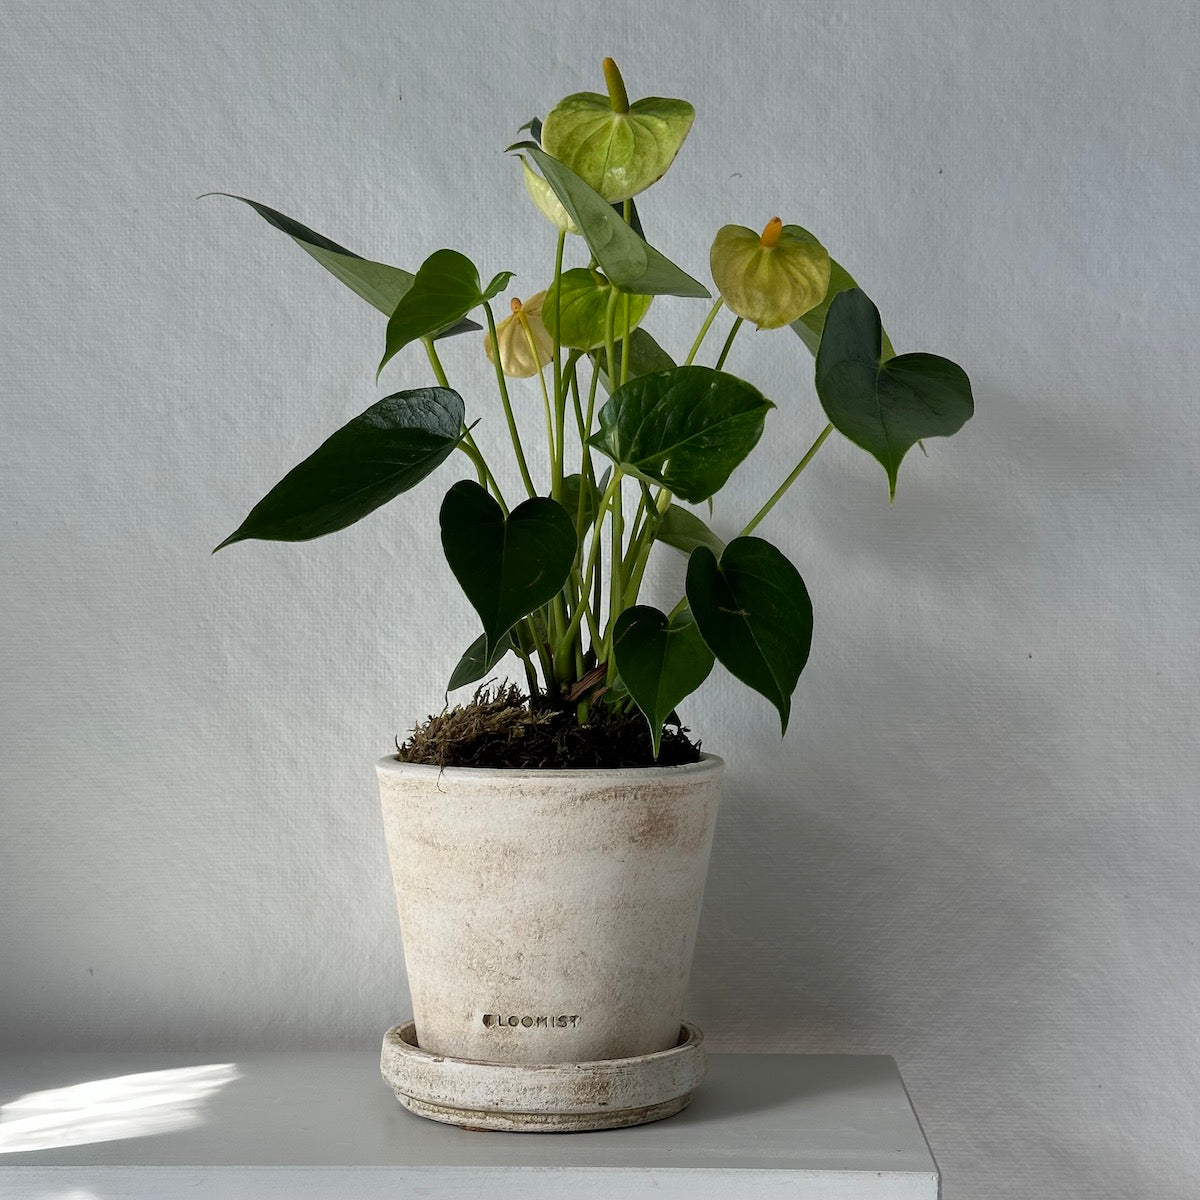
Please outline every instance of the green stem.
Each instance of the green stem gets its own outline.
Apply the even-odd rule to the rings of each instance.
[[[458,448],[472,460],[476,467],[480,484],[490,489],[507,517],[509,509],[499,486],[482,453],[468,428],[464,428],[461,442]],[[432,339],[422,339],[428,359],[440,386],[449,389],[450,385]]]
[[[614,682],[616,673],[615,664],[611,649],[617,619],[623,609],[624,587],[623,557],[624,553],[624,525],[623,498],[619,483],[621,475],[619,470],[615,470],[613,478],[618,484],[610,514],[611,547],[610,556],[610,594],[608,618],[603,644],[608,663],[606,682],[609,686]]]
[[[833,424],[828,424],[793,470],[746,526],[738,536],[748,536],[783,496],[803,471],[833,431]]]
[[[684,365],[692,364],[715,318],[723,306],[723,299],[718,297],[706,317],[686,358]]]
[[[620,294],[616,287],[611,287],[606,309],[605,328],[605,345],[607,358],[609,386],[610,392],[615,390],[619,383],[615,351],[615,319],[616,303]]]
[[[578,629],[589,601],[588,594],[598,566],[599,553],[602,542],[602,523],[605,515],[619,486],[620,474],[619,469],[614,474],[600,500],[592,530],[592,541],[587,560],[581,575],[580,597],[571,616],[564,635],[567,639],[571,638]],[[590,615],[589,619],[594,621],[594,615]]]
[[[544,370],[540,364],[538,348],[529,321],[522,310],[517,315],[535,364],[544,406],[544,412],[547,435],[547,443],[551,461],[551,493],[554,498],[560,498],[562,489],[561,462],[553,453],[557,440],[550,398],[545,379]]]
[[[555,499],[561,499],[565,445],[564,433],[566,402],[566,384],[562,363],[561,322],[561,298],[560,289],[566,234],[566,230],[559,230],[556,245],[553,288],[555,297],[553,348],[553,368],[556,435],[550,447],[552,462],[552,494]]]
[[[484,306],[493,353],[496,378],[511,439],[521,475],[528,494],[531,498],[537,495],[528,467],[513,413],[502,366],[494,316],[489,303],[485,301]]]
[[[743,318],[738,316],[731,328],[715,365],[715,370],[720,370],[723,366],[736,336],[743,323]]]
[[[666,488],[660,488],[657,497],[650,498],[648,488],[645,484],[647,510],[646,518],[636,550],[631,549],[630,558],[633,564],[625,590],[624,603],[626,608],[636,604],[642,580],[648,565],[650,554],[654,544],[656,527],[672,501],[672,497]]]

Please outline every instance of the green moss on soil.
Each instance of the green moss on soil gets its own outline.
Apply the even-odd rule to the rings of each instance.
[[[470,767],[524,769],[583,769],[680,765],[700,760],[700,745],[691,741],[683,727],[665,727],[658,760],[653,758],[648,724],[639,712],[625,713],[597,704],[587,725],[580,726],[573,711],[530,707],[528,699],[515,685],[502,685],[492,689],[480,688],[471,701],[425,719],[402,745],[397,739],[397,756],[400,761],[448,767]]]

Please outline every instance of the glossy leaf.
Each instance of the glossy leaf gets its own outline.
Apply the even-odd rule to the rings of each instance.
[[[706,288],[652,247],[632,229],[603,197],[571,170],[532,143],[520,143],[512,149],[524,150],[532,157],[587,242],[599,266],[610,282],[622,290],[643,295],[669,294],[678,296],[707,298],[710,294]]]
[[[776,218],[761,235],[741,226],[727,224],[718,231],[710,250],[710,266],[714,282],[731,311],[762,329],[773,329],[788,324],[820,303],[827,290],[830,277],[830,260],[827,251],[815,237],[799,226],[783,225]]]
[[[488,675],[508,652],[513,649],[512,637],[507,634],[497,641],[490,654],[486,654],[486,635],[480,635],[464,653],[454,670],[447,685],[448,692],[478,681]]]
[[[791,327],[816,357],[829,308],[837,294],[858,287],[853,278],[836,260],[830,259],[830,281],[822,302],[791,323]],[[885,360],[895,356],[895,351],[885,330],[881,330],[882,342],[882,356]]]
[[[613,292],[611,284],[600,272],[584,268],[576,268],[562,273],[558,284],[552,284],[546,294],[541,316],[551,337],[559,329],[561,343],[566,347],[588,350],[605,343],[608,305]],[[652,297],[626,293],[617,295],[614,318],[616,329],[623,332],[627,304],[630,329],[637,328],[652,303]]]
[[[491,658],[500,642],[517,621],[549,602],[561,590],[569,575],[578,543],[572,518],[558,501],[542,497],[532,498],[515,507],[506,519],[498,503],[474,481],[459,481],[448,491],[440,510],[442,545],[451,570],[483,622],[485,661]]]
[[[704,641],[731,674],[767,698],[780,713],[781,732],[786,732],[793,692],[810,652],[813,622],[811,599],[798,571],[777,548],[757,537],[738,537],[728,544],[719,559],[708,547],[698,546],[689,559],[686,581],[687,600]]]
[[[495,276],[486,289],[482,288],[477,268],[467,257],[454,250],[442,249],[429,256],[418,271],[413,283],[392,313],[388,323],[385,352],[379,366],[379,372],[401,348],[418,339],[431,336],[462,319],[469,311],[502,291],[512,277],[512,272],[503,272]]]
[[[411,272],[363,258],[278,211],[250,199],[227,193],[209,193],[235,199],[249,206],[273,227],[283,232],[350,289],[385,315],[390,315],[411,286],[415,277]],[[463,320],[451,327],[439,331],[435,336],[444,337],[481,328],[475,322]]]
[[[686,610],[672,620],[659,610],[648,606],[635,606],[625,610],[618,618],[614,629],[613,652],[621,680],[649,723],[654,756],[658,756],[664,723],[676,706],[702,684],[712,669],[714,656],[701,637],[691,613]]]
[[[756,388],[737,377],[702,366],[683,366],[629,380],[610,397],[599,413],[599,431],[589,441],[629,473],[665,487],[684,500],[695,503],[712,497],[756,444],[762,432],[765,414],[773,405]]]
[[[704,521],[689,510],[677,504],[671,504],[662,515],[654,530],[655,539],[675,548],[688,557],[697,546],[706,546],[719,557],[725,547],[725,543]]]
[[[908,450],[923,438],[954,435],[973,414],[974,408],[969,378],[957,364],[935,355],[916,353],[884,359],[882,351],[882,329],[877,308],[860,288],[841,292],[830,305],[816,361],[815,381],[818,395],[831,423],[848,438],[877,458],[888,475],[890,494],[894,498],[898,468]]]
[[[456,392],[439,387],[399,392],[376,403],[338,430],[310,456],[291,471],[252,509],[239,528],[216,548],[247,539],[301,541],[319,537],[347,527],[421,481],[449,456],[460,439],[464,414],[463,400]]]
[[[646,330],[639,328],[632,332],[629,341],[630,350],[629,379],[665,370],[675,366],[674,361]],[[600,383],[609,394],[614,390],[609,381],[607,369],[607,352],[603,347],[591,352],[590,357],[594,365],[600,372]],[[613,348],[619,365],[623,355],[623,340],[618,340]]]
[[[608,96],[583,91],[562,99],[547,116],[543,125],[541,142],[547,153],[567,166],[608,201],[615,202],[637,195],[663,176],[678,153],[694,121],[695,110],[689,102],[652,96],[635,102],[624,112],[615,112]]]

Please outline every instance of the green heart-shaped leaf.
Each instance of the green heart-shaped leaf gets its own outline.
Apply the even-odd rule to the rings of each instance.
[[[454,670],[447,685],[448,692],[478,681],[488,674],[513,647],[511,635],[501,637],[488,655],[485,635],[480,635],[464,653]]]
[[[252,208],[273,227],[285,233],[314,259],[354,292],[384,314],[390,316],[415,279],[413,274],[402,269],[365,259],[276,210],[247,198],[227,193],[209,193],[238,200]],[[480,329],[480,325],[465,319],[439,331],[434,335],[439,338]]]
[[[691,613],[686,610],[671,621],[664,613],[650,606],[634,606],[621,613],[614,628],[613,652],[621,680],[649,723],[655,759],[659,752],[664,722],[677,705],[701,685],[712,669],[714,656],[701,637]]]
[[[781,733],[786,732],[792,695],[810,651],[814,615],[808,591],[798,571],[778,549],[758,537],[739,537],[728,543],[719,560],[706,545],[696,548],[689,559],[685,593],[702,637],[717,658],[734,676],[767,698],[780,711]]]
[[[662,515],[654,529],[655,539],[673,547],[688,557],[697,546],[706,546],[719,557],[725,547],[725,543],[704,521],[689,510],[672,503]]]
[[[624,291],[645,295],[669,294],[685,297],[709,298],[709,290],[653,248],[626,223],[605,198],[570,169],[532,143],[525,142],[508,149],[526,151],[535,161],[587,243],[600,268],[613,285]]]
[[[773,405],[756,388],[737,377],[702,366],[682,366],[632,379],[615,391],[599,412],[599,431],[589,441],[628,472],[668,488],[674,494],[692,503],[708,499],[722,487],[735,467],[745,458],[761,436],[765,415]]]
[[[858,286],[849,273],[836,260],[830,259],[830,280],[823,301],[791,323],[791,327],[797,334],[815,357],[818,351],[829,308],[837,295]],[[886,360],[895,356],[895,351],[885,330],[881,329],[882,347],[882,358]]]
[[[557,284],[552,284],[546,293],[541,316],[552,338],[557,327],[562,346],[587,350],[605,343],[608,304],[614,288],[601,273],[585,268],[577,268],[563,272]],[[628,325],[632,329],[639,325],[652,301],[653,297],[625,293],[618,295],[615,307],[615,326],[622,331],[625,325],[625,306],[628,305]]]
[[[679,151],[694,121],[695,111],[691,104],[681,100],[652,97],[634,102],[626,112],[615,112],[608,96],[585,92],[571,95],[560,101],[544,120],[541,142],[548,153],[571,169],[610,202],[622,201],[646,189],[664,175]]]
[[[815,388],[831,423],[848,438],[877,458],[888,475],[890,495],[894,498],[898,468],[909,448],[924,438],[954,435],[973,414],[974,408],[969,378],[957,364],[935,355],[916,353],[884,359],[882,348],[882,328],[877,308],[860,288],[841,292],[831,303],[816,358]]]
[[[676,366],[671,357],[646,330],[639,328],[630,333],[629,380]],[[607,352],[601,348],[589,353],[594,366],[600,373],[600,381],[607,393],[614,390],[609,381],[607,369]],[[618,365],[623,361],[624,346],[623,339],[618,339],[614,347],[616,361]]]
[[[441,249],[430,255],[419,269],[411,287],[404,295],[390,316],[387,329],[385,352],[379,366],[379,373],[397,352],[412,341],[431,336],[462,319],[469,311],[502,291],[512,277],[513,272],[501,272],[494,277],[486,289],[482,288],[477,268],[467,257],[452,249]]]
[[[396,393],[377,402],[337,431],[310,456],[288,473],[251,511],[239,527],[215,549],[248,539],[300,541],[319,537],[347,527],[424,479],[453,451],[462,433],[464,406],[461,396],[448,388],[427,388]]]
[[[490,660],[500,642],[517,621],[549,602],[565,586],[578,546],[573,519],[556,500],[540,497],[529,499],[513,509],[506,519],[498,503],[474,481],[459,481],[448,491],[440,510],[441,537],[446,559],[466,596],[482,620],[484,632],[484,661]]]

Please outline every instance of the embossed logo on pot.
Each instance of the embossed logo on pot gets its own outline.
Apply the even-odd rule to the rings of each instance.
[[[488,1028],[572,1028],[577,1026],[580,1019],[578,1015],[508,1015],[493,1013],[483,1013],[482,1024]]]

